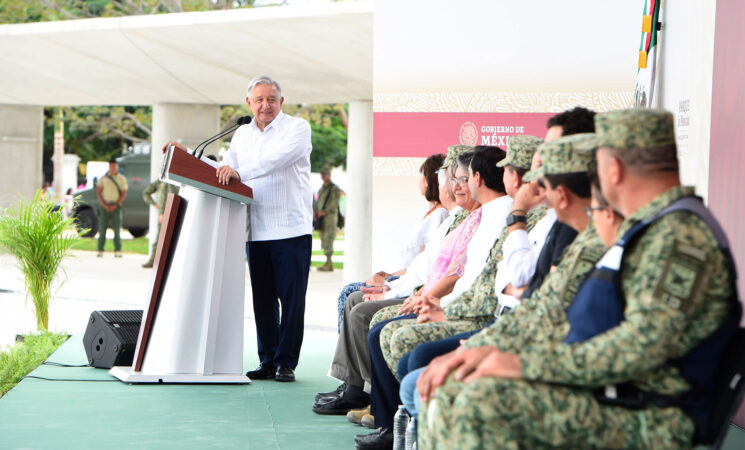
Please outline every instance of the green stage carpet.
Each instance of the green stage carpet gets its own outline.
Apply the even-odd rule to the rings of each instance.
[[[166,448],[294,449],[331,449],[354,448],[353,435],[370,431],[347,422],[344,416],[319,416],[310,411],[315,392],[332,390],[337,383],[325,376],[336,341],[336,333],[307,330],[296,383],[280,383],[272,381],[255,381],[250,385],[129,385],[119,382],[73,382],[49,381],[27,378],[0,400],[0,448],[62,449],[111,448],[161,449]],[[65,368],[43,365],[31,374],[40,377],[60,379],[113,380],[106,370],[89,368]],[[70,364],[87,364],[80,336],[72,336],[48,361]],[[723,449],[745,449],[745,431],[732,426]],[[254,336],[246,336],[245,370],[257,367]]]
[[[72,382],[50,381],[26,378],[0,400],[0,448],[33,448],[44,449],[67,448],[221,448],[240,449],[321,449],[354,448],[353,435],[370,431],[350,423],[342,416],[320,416],[311,411],[315,392],[333,390],[338,383],[325,376],[336,341],[336,333],[307,330],[296,382],[255,381],[250,385],[128,385],[121,382]],[[31,374],[38,377],[96,380],[113,380],[106,370],[90,368],[65,368],[42,365]],[[72,336],[48,361],[70,364],[87,364],[81,336]],[[256,368],[258,360],[255,351],[255,338],[249,335],[246,339],[245,370]]]

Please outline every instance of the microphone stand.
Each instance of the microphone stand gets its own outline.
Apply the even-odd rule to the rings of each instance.
[[[215,141],[236,130],[241,124],[235,124],[226,130],[204,141],[197,145],[193,151],[191,155],[198,157],[196,158],[201,158],[204,150],[208,145]],[[197,151],[200,153],[197,156]]]

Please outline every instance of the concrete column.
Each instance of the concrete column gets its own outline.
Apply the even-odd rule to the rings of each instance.
[[[371,221],[372,211],[372,174],[373,140],[373,113],[371,101],[351,101],[349,105],[347,162],[347,176],[348,182],[347,191],[348,197],[346,209],[345,250],[344,281],[348,282],[364,280],[372,274],[372,225]]]
[[[80,157],[74,154],[64,154],[63,159],[63,164],[62,185],[61,192],[63,196],[69,188],[73,188],[73,193],[76,189],[78,184],[78,176]]]
[[[43,134],[43,107],[36,106],[0,105],[0,158],[3,162],[0,166],[0,207],[7,207],[17,204],[20,194],[24,196],[27,200],[31,200],[36,190],[41,188],[42,180]]]
[[[153,106],[153,115],[151,141],[152,145],[151,158],[151,181],[159,177],[163,159],[161,148],[167,141],[176,141],[188,147],[193,148],[207,138],[219,132],[220,109],[219,105],[159,103]],[[152,231],[148,234],[151,243],[155,240],[158,221],[157,212],[151,207],[149,229]],[[216,154],[220,143],[213,143],[205,150],[205,154]]]

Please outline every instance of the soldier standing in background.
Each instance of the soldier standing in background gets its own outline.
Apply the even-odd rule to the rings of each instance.
[[[178,194],[179,188],[176,186],[156,179],[143,191],[143,200],[148,204],[152,206],[158,210],[158,223],[154,241],[152,245],[150,257],[148,261],[141,266],[144,268],[152,268],[158,243],[161,225],[168,195],[169,193]],[[153,201],[152,194],[157,193],[157,199]]]
[[[96,186],[97,197],[100,204],[98,210],[99,233],[98,246],[98,257],[102,257],[106,238],[106,232],[109,226],[113,229],[114,233],[115,257],[121,257],[121,236],[120,238],[122,215],[122,210],[121,205],[124,201],[127,194],[128,184],[126,179],[122,174],[118,172],[118,163],[115,158],[111,158],[109,162],[109,170],[98,182]]]
[[[333,271],[332,257],[334,240],[337,232],[338,222],[340,191],[339,187],[332,182],[330,174],[331,168],[328,164],[321,169],[321,177],[324,183],[318,194],[318,200],[315,206],[314,214],[314,218],[321,222],[319,229],[322,248],[327,259],[324,265],[318,268],[319,271]]]

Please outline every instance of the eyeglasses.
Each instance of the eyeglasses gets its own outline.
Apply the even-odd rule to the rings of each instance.
[[[603,206],[599,206],[591,207],[593,206],[588,206],[584,208],[584,211],[586,215],[589,219],[592,219],[592,215],[593,211],[601,211],[607,208]]]
[[[449,178],[449,181],[452,186],[455,186],[456,183],[461,186],[463,186],[467,184],[469,177],[467,176],[462,176],[458,177],[453,177]]]

